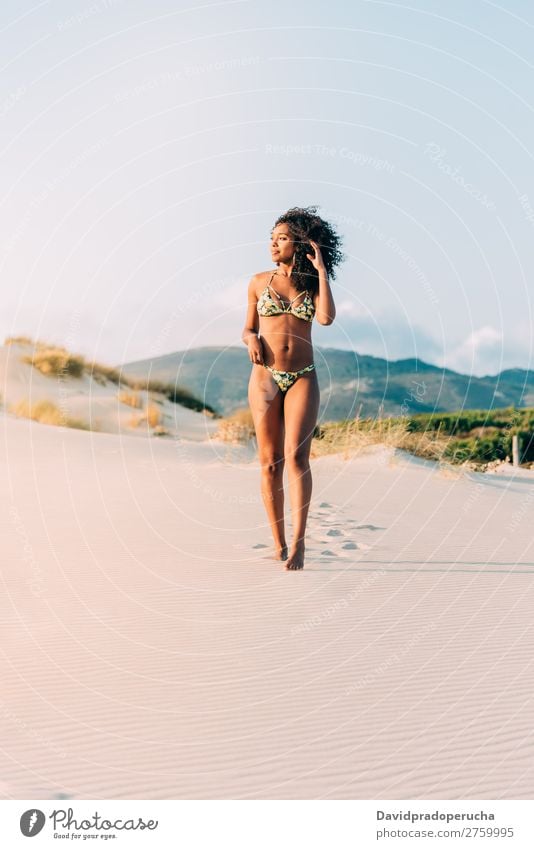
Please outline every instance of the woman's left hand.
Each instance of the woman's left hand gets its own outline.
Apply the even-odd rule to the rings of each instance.
[[[313,241],[310,238],[309,242],[314,250],[315,254],[316,255],[306,254],[306,256],[311,262],[315,269],[319,272],[326,269],[318,243]]]

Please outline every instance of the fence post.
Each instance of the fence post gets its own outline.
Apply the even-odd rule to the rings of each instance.
[[[512,434],[512,444],[513,466],[519,466],[519,442],[517,434]]]

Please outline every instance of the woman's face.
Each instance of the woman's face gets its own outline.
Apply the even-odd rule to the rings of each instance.
[[[271,231],[271,255],[274,262],[278,263],[282,262],[287,263],[291,262],[295,249],[294,241],[291,236],[289,228],[287,224],[279,224]]]

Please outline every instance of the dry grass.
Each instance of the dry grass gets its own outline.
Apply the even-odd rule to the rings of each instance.
[[[381,418],[377,419],[358,419],[341,422],[326,423],[317,428],[312,442],[311,457],[317,457],[329,454],[342,454],[346,458],[358,454],[370,446],[379,444],[402,449],[421,457],[436,460],[441,460],[448,441],[446,437],[438,437],[434,432],[413,433],[409,431],[405,420],[397,418]],[[255,434],[252,415],[249,408],[240,408],[229,416],[220,420],[218,430],[212,438],[232,443],[246,443]]]
[[[312,443],[312,456],[322,456],[327,454],[340,453],[347,457],[358,453],[371,445],[382,444],[397,447],[406,433],[406,429],[403,423],[397,420],[380,419],[376,420],[350,420],[339,423],[326,423],[320,427],[318,434]]]
[[[21,358],[23,362],[28,362],[36,368],[43,374],[49,376],[51,375],[56,376],[62,374],[78,378],[82,376],[84,372],[85,363],[83,357],[72,354],[64,348],[57,347],[53,348],[36,348],[32,355],[26,355]]]
[[[167,393],[171,385],[158,379],[146,379],[133,377],[129,378],[122,377],[122,382],[123,382],[135,390],[145,390],[163,394]]]
[[[95,381],[104,386],[109,381],[119,384],[120,380],[120,375],[117,369],[95,362],[91,363],[87,361],[83,355],[70,353],[65,347],[37,340],[33,340],[29,337],[21,336],[17,337],[7,337],[4,341],[5,345],[15,344],[28,346],[33,348],[32,354],[22,355],[21,360],[30,364],[36,368],[43,374],[47,376],[68,376],[79,378],[85,373],[93,377]]]
[[[130,426],[136,428],[146,425],[148,428],[153,429],[161,425],[162,414],[158,407],[154,403],[149,403],[145,411],[140,415],[132,416],[129,421]]]
[[[95,362],[90,363],[86,362],[85,367],[86,372],[97,382],[105,386],[108,381],[117,384],[123,383],[129,386],[129,383],[123,378],[121,378],[119,371],[112,367]]]
[[[205,405],[185,388],[158,380],[128,378],[122,375],[118,369],[94,362],[89,362],[81,354],[73,354],[61,346],[23,336],[11,336],[4,339],[4,345],[20,345],[31,349],[30,353],[21,355],[21,360],[30,364],[46,376],[79,378],[86,374],[99,384],[105,386],[109,382],[118,385],[118,401],[138,410],[143,410],[143,400],[140,390],[160,395],[160,398],[151,398],[145,410],[139,415],[133,415],[127,423],[134,428],[145,426],[152,431],[152,435],[165,436],[172,434],[162,423],[163,414],[159,407],[163,407],[166,399],[190,409],[212,416],[218,415],[209,405]],[[90,430],[91,426],[80,420],[69,418],[50,401],[33,404],[24,401],[10,408],[15,415],[26,417],[44,423]],[[98,426],[93,425],[93,429],[98,430]]]
[[[402,449],[422,458],[439,461],[443,461],[444,455],[447,447],[450,441],[450,437],[427,431],[419,433],[410,432],[406,430],[403,434],[399,442],[395,447]]]
[[[340,454],[346,459],[362,453],[371,446],[379,445],[402,450],[417,457],[433,461],[438,464],[443,475],[458,477],[466,472],[477,471],[492,471],[500,466],[503,461],[498,459],[482,462],[477,457],[451,458],[451,443],[454,447],[455,437],[438,429],[413,430],[413,421],[405,417],[380,417],[362,419],[358,418],[341,422],[329,422],[316,427],[310,453],[311,458],[332,454]],[[247,442],[254,434],[253,420],[249,408],[236,411],[233,415],[220,420],[218,431],[213,438],[231,442]]]
[[[370,446],[379,444],[401,449],[426,459],[441,460],[449,440],[430,432],[412,433],[408,430],[407,422],[401,418],[381,418],[377,419],[357,419],[339,423],[327,423],[321,426],[318,437],[313,439],[311,456],[314,457],[341,452],[345,457],[353,456],[363,451]]]
[[[218,429],[212,437],[218,440],[235,443],[245,443],[254,436],[255,433],[252,415],[249,408],[239,408],[229,416],[219,420]]]
[[[26,336],[14,336],[10,337],[6,337],[4,341],[4,345],[18,344],[21,345],[32,345],[36,344],[30,337]]]
[[[46,400],[35,402],[33,404],[26,400],[23,400],[15,404],[9,406],[9,411],[19,417],[26,418],[45,424],[68,427],[85,430],[91,430],[89,424],[81,420],[72,418],[65,416],[57,406],[53,402]]]
[[[122,383],[130,388],[131,382],[127,379],[122,377],[117,369],[97,362],[89,362],[82,354],[72,354],[65,347],[38,340],[34,340],[25,336],[15,336],[4,339],[4,345],[16,344],[28,346],[33,348],[33,354],[21,356],[22,361],[30,363],[45,375],[51,376],[67,375],[80,378],[84,373],[90,376],[98,383],[105,386],[108,381],[118,384]]]
[[[146,414],[147,421],[150,427],[154,428],[161,423],[162,417],[162,413],[154,403],[149,403],[147,407]]]
[[[172,432],[167,428],[161,425],[157,425],[154,429],[153,431],[153,435],[156,436],[172,436]]]
[[[198,399],[186,388],[156,379],[151,380],[125,377],[118,369],[95,362],[88,362],[83,355],[71,353],[64,347],[33,339],[26,336],[5,337],[4,345],[18,344],[33,348],[32,354],[22,355],[21,360],[29,363],[47,376],[65,376],[80,377],[84,374],[89,375],[98,384],[106,386],[108,381],[120,387],[124,386],[134,391],[143,390],[161,394],[173,402],[194,410],[212,416],[217,416],[216,411]]]
[[[118,393],[118,397],[119,401],[133,408],[140,409],[143,407],[143,400],[138,392],[131,392],[123,391]]]

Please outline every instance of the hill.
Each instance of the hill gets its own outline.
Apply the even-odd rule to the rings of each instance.
[[[321,392],[320,417],[334,421],[352,417],[359,412],[364,416],[375,416],[381,406],[384,415],[412,415],[419,412],[446,411],[465,409],[489,409],[513,406],[522,407],[534,405],[534,373],[520,369],[508,369],[496,375],[478,378],[435,366],[415,358],[392,361],[355,352],[315,346],[315,359]],[[156,379],[185,386],[195,395],[224,415],[247,405],[247,389],[251,366],[245,347],[223,347],[207,346],[180,351],[155,358],[127,363],[119,367],[126,376]]]

